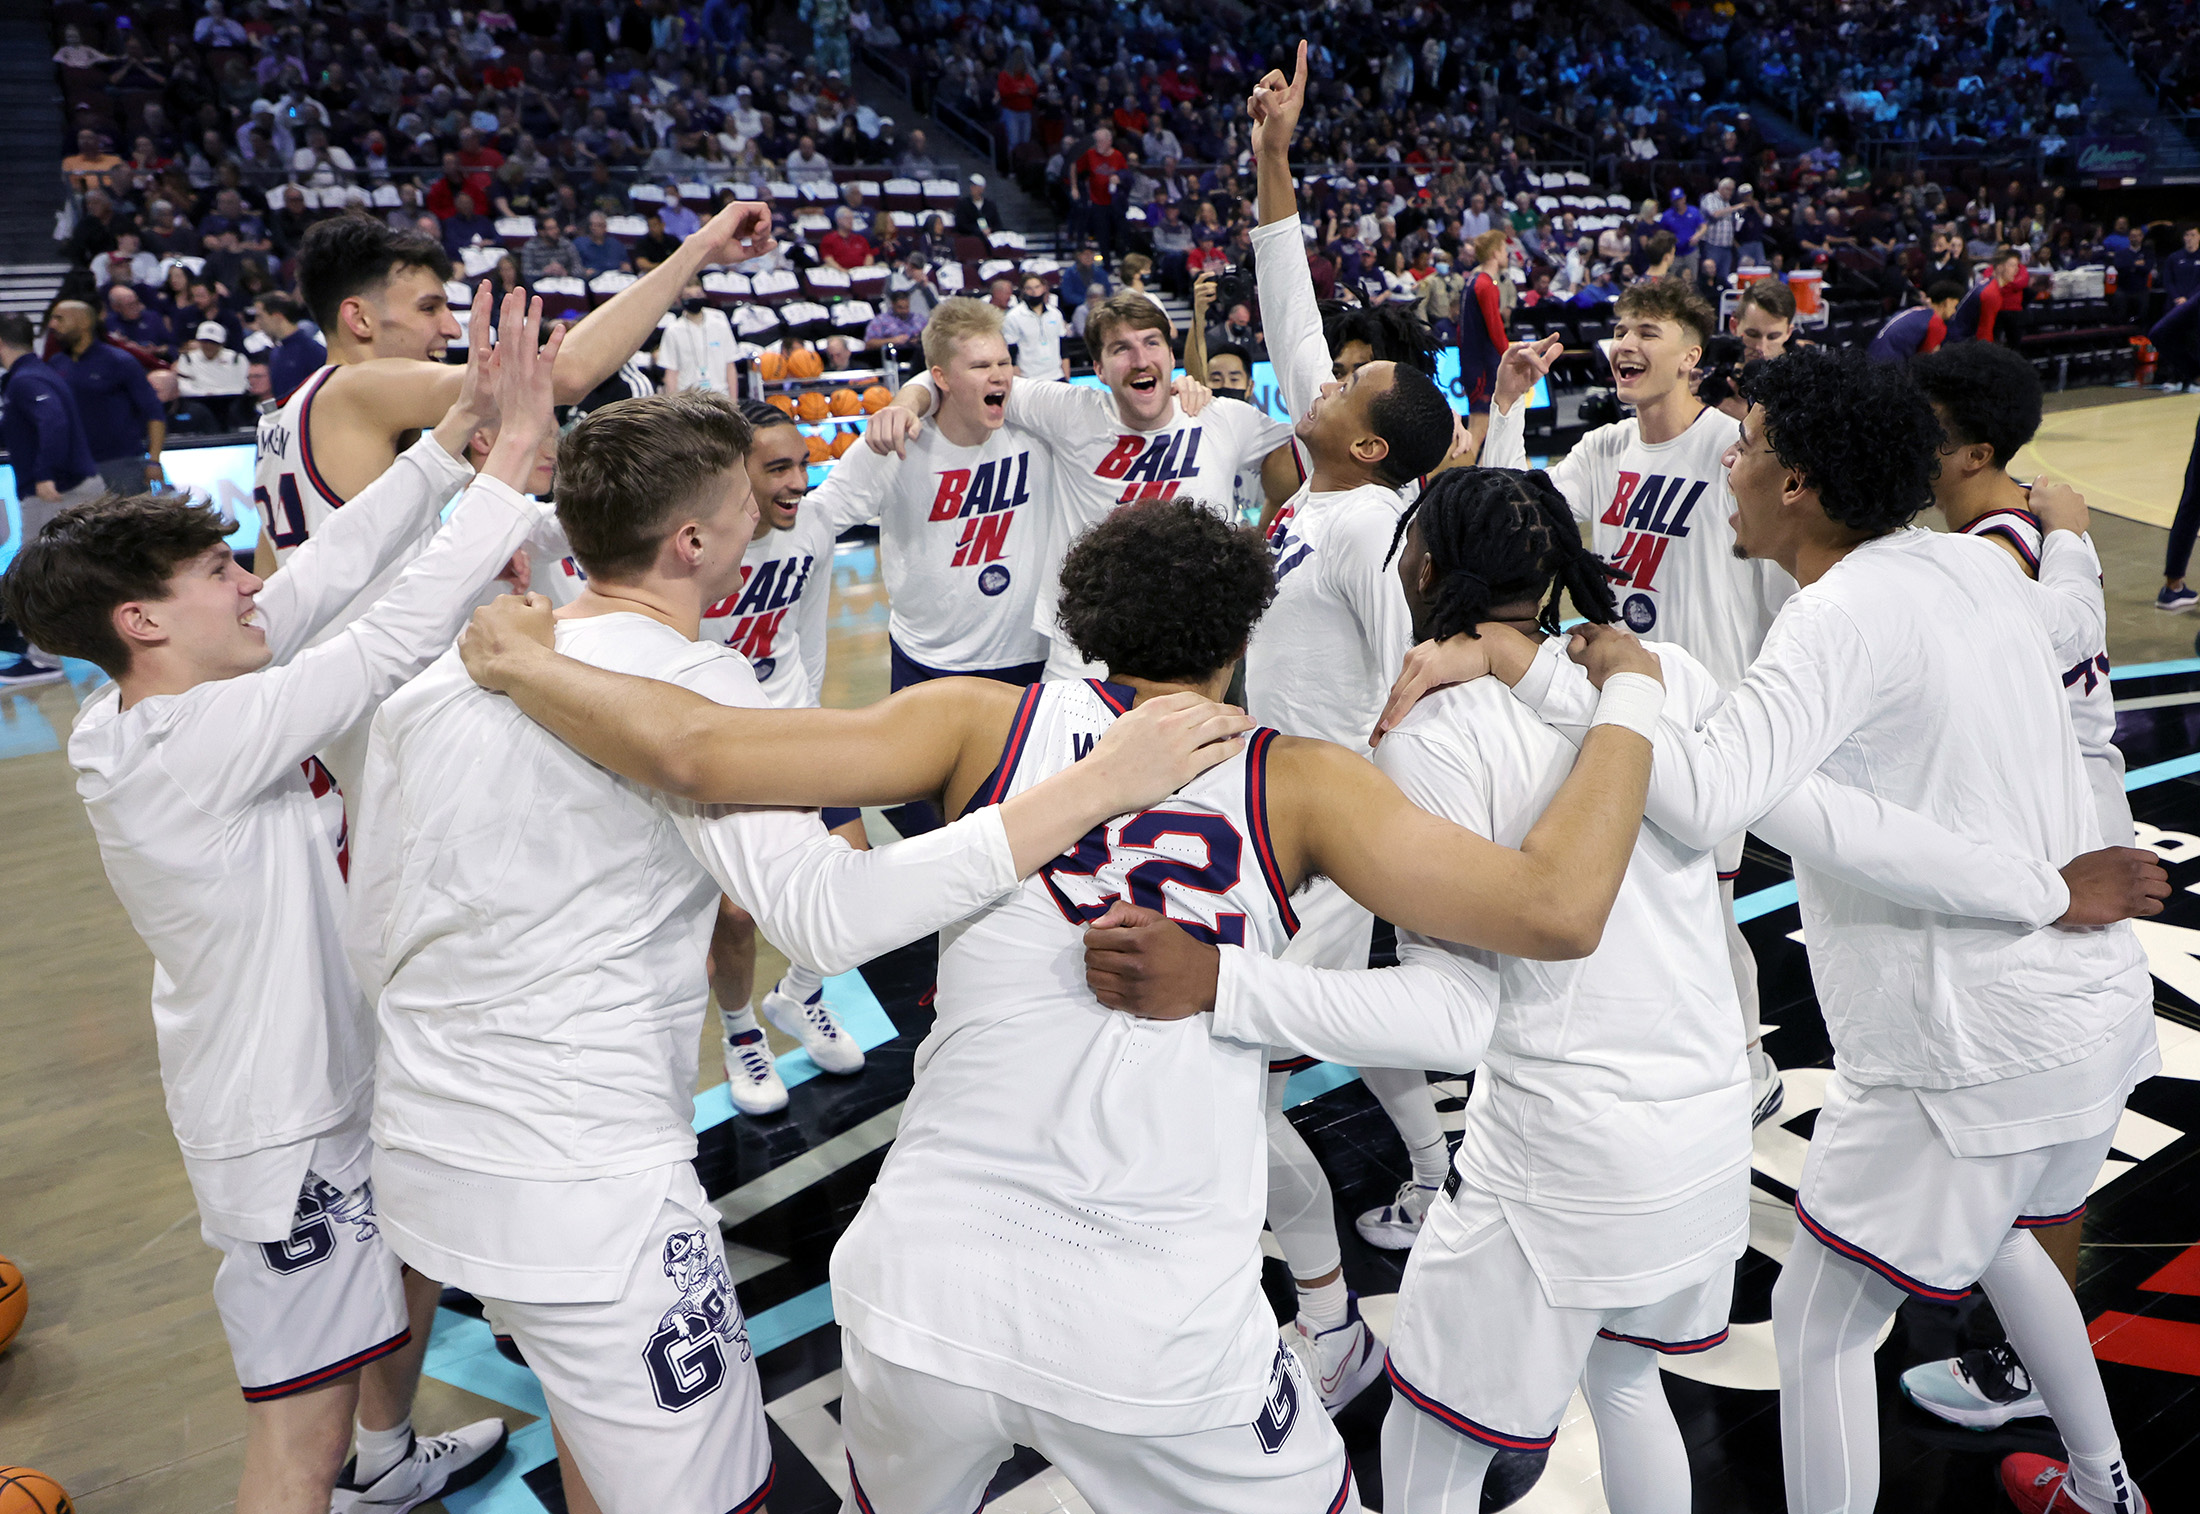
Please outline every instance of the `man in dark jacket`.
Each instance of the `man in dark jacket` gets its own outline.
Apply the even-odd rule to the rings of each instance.
[[[15,475],[23,538],[33,538],[62,508],[98,498],[105,491],[66,380],[35,355],[33,329],[26,315],[0,314],[0,396],[6,403],[0,418],[0,445],[6,448]],[[0,620],[0,690],[58,681],[64,676],[59,660],[30,647],[12,622]]]

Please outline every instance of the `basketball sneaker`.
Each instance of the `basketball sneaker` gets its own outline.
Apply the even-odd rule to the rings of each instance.
[[[1294,1336],[1289,1343],[1319,1390],[1324,1410],[1333,1417],[1383,1373],[1384,1351],[1361,1317],[1356,1293],[1349,1293],[1345,1324],[1315,1333],[1302,1313],[1293,1325]]]
[[[722,1042],[729,1095],[738,1111],[753,1116],[775,1113],[785,1108],[788,1102],[787,1090],[776,1069],[761,1028],[741,1032]]]
[[[1993,1429],[2014,1419],[2045,1415],[2049,1411],[2012,1346],[2006,1343],[1965,1351],[1957,1357],[1921,1364],[1901,1374],[1901,1390],[1912,1403],[1946,1421],[1977,1430]]]
[[[1418,1236],[1425,1213],[1440,1191],[1439,1187],[1417,1184],[1410,1179],[1401,1185],[1391,1202],[1360,1214],[1355,1221],[1356,1230],[1368,1244],[1386,1250],[1409,1250]]]
[[[1751,1078],[1753,1103],[1752,1127],[1761,1126],[1777,1116],[1784,1102],[1784,1084],[1780,1070],[1761,1045],[1748,1049],[1747,1058]]]
[[[863,1050],[847,1033],[823,999],[822,990],[807,1001],[797,1001],[776,986],[762,998],[761,1013],[786,1034],[799,1040],[813,1062],[823,1071],[843,1075],[858,1073],[866,1063]]]
[[[2149,1514],[2150,1504],[2130,1482],[2121,1460],[2116,1463],[2113,1474],[2117,1489],[2114,1502],[2096,1510],[2093,1504],[2080,1501],[2069,1481],[2067,1463],[2033,1453],[2017,1453],[2005,1456],[2000,1465],[2000,1479],[2005,1493],[2020,1514],[2135,1514]]]
[[[2155,601],[2155,609],[2170,613],[2181,613],[2192,610],[2200,601],[2200,593],[2183,586],[2173,589],[2166,586],[2159,591]]]
[[[401,1514],[475,1483],[495,1467],[505,1446],[508,1432],[501,1419],[488,1418],[428,1439],[415,1436],[406,1456],[380,1477],[363,1486],[355,1481],[356,1457],[346,1462],[333,1491],[330,1514]]]

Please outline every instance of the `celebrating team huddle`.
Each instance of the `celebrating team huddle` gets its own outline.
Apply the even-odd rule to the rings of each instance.
[[[249,1410],[242,1510],[408,1509],[486,1475],[505,1442],[497,1420],[417,1437],[409,1411],[440,1287],[467,1291],[542,1383],[571,1510],[713,1514],[766,1508],[775,1472],[752,1347],[696,1155],[692,1089],[714,992],[733,1103],[760,1116],[787,1104],[757,1013],[840,1074],[864,1056],[823,1000],[823,978],[937,933],[935,1015],[890,1152],[831,1259],[850,1511],[967,1514],[1018,1445],[1039,1451],[1103,1514],[1361,1508],[1335,1414],[1387,1374],[1382,1508],[1471,1512],[1498,1458],[1548,1449],[1577,1386],[1594,1414],[1611,1508],[1634,1514],[1688,1509],[1691,1470],[1658,1363],[1720,1345],[1749,1228],[1751,1130],[1781,1107],[1732,894],[1745,832],[1789,854],[1835,1057],[1773,1306],[1788,1509],[1870,1509],[1879,1477],[1872,1348],[1902,1299],[1987,1290],[2068,1448],[2067,1505],[2140,1514],[2075,1300],[2040,1236],[2070,1237],[2129,1090],[2156,1067],[2147,966],[2128,918],[2158,911],[2167,878],[2131,840],[2105,687],[2064,673],[2105,659],[2105,610],[2082,500],[2008,479],[2006,440],[1970,401],[2010,375],[1942,352],[1908,370],[1805,349],[1745,370],[1738,421],[1692,392],[1712,315],[1678,283],[1624,292],[1610,357],[1630,418],[1531,470],[1521,420],[1557,342],[1513,346],[1495,367],[1484,438],[1409,361],[1337,362],[1307,267],[1289,151],[1306,93],[1306,50],[1249,100],[1259,284],[1286,423],[1175,375],[1168,316],[1137,292],[1098,305],[1087,327],[1100,387],[1018,382],[992,306],[949,299],[924,330],[926,366],[814,490],[789,416],[702,392],[626,399],[555,421],[631,356],[699,270],[771,250],[769,210],[736,204],[569,331],[520,293],[471,305],[463,367],[438,247],[358,218],[314,227],[300,275],[332,360],[260,427],[261,576],[238,565],[214,512],[168,494],[61,511],[7,576],[8,609],[38,644],[107,670],[68,746],[110,879],[158,964],[152,999],[168,1106],[218,1271],[214,1295]],[[1283,1110],[1287,1076],[1309,1058],[1356,1066],[1400,1133],[1413,1173],[1358,1230],[1410,1258],[1383,1341],[1344,1283],[1329,1178]],[[821,708],[833,541],[875,522],[890,609],[890,697],[862,709]],[[1477,1072],[1456,1150],[1437,1116],[1428,1069]],[[1297,1316],[1282,1332],[1261,1283],[1265,1228],[1295,1281]],[[752,1010],[757,935],[791,964]],[[1232,500],[1236,480],[1260,480],[1265,533]],[[898,840],[872,847],[860,810],[882,810]],[[1910,525],[1937,501],[1953,532]]]

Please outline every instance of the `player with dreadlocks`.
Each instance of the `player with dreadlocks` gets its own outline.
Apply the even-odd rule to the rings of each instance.
[[[1413,1514],[1474,1508],[1497,1454],[1547,1449],[1577,1382],[1585,1385],[1605,1459],[1605,1493],[1620,1514],[1687,1507],[1690,1464],[1658,1378],[1657,1355],[1705,1350],[1725,1338],[1734,1262],[1747,1243],[1751,1100],[1713,852],[1643,825],[1597,950],[1576,962],[1533,962],[1401,932],[1400,969],[1343,973],[1219,956],[1177,931],[1101,931],[1088,938],[1088,972],[1110,1006],[1165,1018],[1216,1001],[1218,1022],[1252,997],[1280,1021],[1366,1027],[1439,1003],[1483,1048],[1460,1147],[1408,1261],[1388,1342],[1393,1398],[1383,1437],[1385,1509]],[[1419,641],[1513,631],[1537,643],[1556,634],[1562,597],[1598,625],[1617,619],[1611,569],[1583,544],[1566,496],[1546,473],[1472,468],[1440,474],[1400,527],[1396,569]],[[1375,762],[1416,804],[1500,844],[1526,836],[1574,766],[1573,739],[1534,716],[1495,679],[1476,679],[1425,698],[1377,748]],[[1819,779],[1765,819],[1760,834],[1811,855],[1813,835],[1842,834],[1842,862],[1990,894],[2042,869],[1984,853],[1919,817],[1876,810],[1864,795]],[[1718,698],[1717,684],[1671,645],[1654,648],[1669,668],[1685,664],[1694,702]]]

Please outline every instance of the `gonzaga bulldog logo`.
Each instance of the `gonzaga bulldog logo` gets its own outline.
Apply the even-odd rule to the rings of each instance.
[[[260,1243],[263,1259],[270,1270],[287,1275],[316,1265],[334,1252],[337,1241],[336,1225],[351,1225],[355,1241],[366,1242],[380,1234],[375,1218],[371,1182],[347,1194],[311,1171],[299,1195],[291,1234],[282,1241]]]
[[[662,1266],[679,1292],[679,1299],[664,1313],[644,1352],[656,1402],[667,1411],[678,1412],[705,1398],[722,1384],[727,1370],[727,1347],[737,1349],[735,1360],[748,1360],[751,1345],[738,1311],[729,1274],[706,1233],[700,1228],[673,1232],[665,1242]]]

